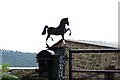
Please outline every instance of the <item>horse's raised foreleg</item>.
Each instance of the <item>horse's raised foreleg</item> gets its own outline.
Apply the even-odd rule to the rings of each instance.
[[[65,33],[69,30],[70,31],[69,35],[71,35],[71,31],[69,27],[68,29],[66,29]]]

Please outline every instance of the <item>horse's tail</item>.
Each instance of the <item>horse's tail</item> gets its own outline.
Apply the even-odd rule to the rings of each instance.
[[[42,35],[45,35],[46,33],[46,29],[49,27],[46,25],[43,30]]]

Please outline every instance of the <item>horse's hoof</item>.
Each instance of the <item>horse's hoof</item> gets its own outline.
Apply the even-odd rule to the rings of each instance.
[[[46,48],[49,48],[49,46],[46,46]]]
[[[54,41],[53,38],[52,41]]]
[[[72,33],[68,34],[71,35],[71,34]]]

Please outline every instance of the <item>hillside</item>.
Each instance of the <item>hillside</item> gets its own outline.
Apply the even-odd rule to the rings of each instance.
[[[35,60],[36,54],[34,53],[25,53],[17,51],[5,50],[1,49],[3,50],[0,49],[0,56],[2,53],[2,64],[6,63],[10,64],[11,67],[33,67],[37,66],[36,59]]]

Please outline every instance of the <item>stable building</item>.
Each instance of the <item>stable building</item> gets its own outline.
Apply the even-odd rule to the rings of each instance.
[[[86,53],[74,54],[73,57],[74,57],[73,60],[73,66],[74,64],[73,68],[75,68],[83,70],[83,69],[88,70],[104,70],[106,67],[111,66],[116,66],[114,67],[118,69],[119,67],[120,69],[120,53],[119,55],[116,51],[115,53],[111,52],[112,53],[103,53],[105,54],[97,53],[91,53],[93,54]],[[118,43],[114,42],[107,42],[97,41],[81,40],[68,40],[62,41],[64,40],[59,40],[58,42],[51,46],[52,48],[57,47],[65,47],[66,49],[66,53],[69,58],[68,53],[69,55],[69,49],[118,49]],[[68,77],[68,65],[69,65],[68,61],[66,61],[66,77]],[[72,76],[77,77],[78,75],[80,76],[84,76],[84,74],[79,74],[75,74]],[[97,75],[95,76],[101,77],[101,75]],[[89,74],[85,74],[86,75],[90,76],[89,75]]]

